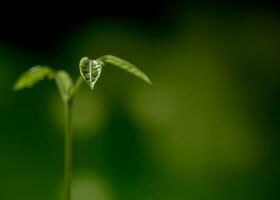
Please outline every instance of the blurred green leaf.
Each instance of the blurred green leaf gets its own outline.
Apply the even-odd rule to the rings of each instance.
[[[94,60],[90,60],[89,58],[85,57],[81,59],[80,64],[80,71],[81,75],[84,79],[89,85],[92,88],[90,89],[94,89],[94,86],[99,78],[101,74],[102,68],[102,64],[100,61]]]
[[[151,81],[147,75],[135,66],[132,64],[122,59],[115,56],[110,55],[106,55],[99,58],[97,59],[105,63],[108,63],[116,66],[134,75],[148,83],[151,84]]]
[[[29,70],[22,74],[16,82],[13,88],[16,91],[27,88],[31,88],[37,83],[45,79],[49,79],[50,80],[54,78],[54,71],[50,68],[46,66],[36,66],[29,69]]]
[[[73,86],[73,82],[70,76],[67,72],[63,70],[59,70],[56,74],[55,76],[55,80],[57,84],[57,86],[61,95],[63,99],[64,100],[68,100],[70,91]]]

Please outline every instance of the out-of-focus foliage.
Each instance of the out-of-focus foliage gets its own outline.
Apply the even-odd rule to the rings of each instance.
[[[55,79],[59,90],[61,95],[64,100],[68,100],[67,99],[69,95],[70,90],[73,86],[73,82],[70,76],[67,72],[63,70],[59,70],[55,75]]]
[[[112,65],[114,65],[134,75],[148,83],[151,84],[151,81],[147,75],[137,68],[137,67],[130,63],[122,59],[115,56],[109,55],[105,55],[98,59],[99,60],[105,62],[103,63],[108,63]]]
[[[49,79],[49,80],[54,78],[54,74],[55,74],[51,68],[44,66],[36,66],[34,67],[33,67],[23,74],[19,78],[14,86],[14,90],[20,90],[25,88],[29,88],[33,87],[36,83],[45,79]]]

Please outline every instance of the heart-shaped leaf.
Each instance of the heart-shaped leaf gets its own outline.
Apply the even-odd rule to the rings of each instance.
[[[22,74],[16,82],[13,88],[13,89],[17,91],[23,89],[27,88],[31,88],[37,83],[45,79],[49,79],[49,80],[54,78],[54,71],[50,68],[46,66],[36,66],[29,69],[29,70]]]
[[[114,65],[132,74],[150,84],[151,84],[151,81],[147,75],[135,66],[132,64],[122,59],[115,56],[110,55],[106,55],[99,58],[97,59],[100,61]]]
[[[85,57],[81,59],[79,69],[80,67],[80,73],[81,75],[87,83],[88,83],[92,90],[93,90],[95,85],[99,78],[101,74],[102,68],[102,64],[100,61],[94,60],[90,60],[89,58]]]
[[[63,100],[65,101],[69,100],[70,95],[69,94],[70,91],[73,86],[73,82],[70,76],[67,72],[63,70],[59,70],[55,75],[55,80],[57,84],[59,90]]]

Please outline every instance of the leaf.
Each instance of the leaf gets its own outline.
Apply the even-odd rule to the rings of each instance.
[[[57,84],[57,86],[64,101],[69,100],[69,93],[71,89],[73,86],[73,82],[70,76],[67,72],[63,70],[59,70],[55,75],[55,80]]]
[[[53,79],[54,75],[54,73],[52,69],[46,66],[36,66],[31,68],[20,76],[13,87],[14,90],[16,91],[27,88],[31,88],[37,83],[45,79]]]
[[[79,69],[80,67],[80,73],[81,75],[87,83],[88,83],[92,90],[93,90],[95,85],[99,78],[101,74],[102,68],[102,64],[100,61],[92,60],[88,59],[90,58],[85,57],[81,59]]]
[[[97,59],[100,61],[114,65],[132,74],[150,84],[151,84],[151,81],[147,75],[135,66],[132,64],[122,59],[115,56],[110,55],[106,55],[99,58]]]

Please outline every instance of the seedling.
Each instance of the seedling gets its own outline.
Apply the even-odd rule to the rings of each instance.
[[[146,82],[151,84],[151,82],[147,75],[146,75],[134,65],[126,61],[115,56],[110,55],[106,55],[94,60],[90,59],[87,57],[81,58],[79,65],[80,75],[74,84],[72,79],[66,71],[62,70],[57,71],[47,66],[37,66],[33,67],[21,75],[14,85],[14,90],[16,91],[21,90],[27,88],[31,88],[38,82],[46,79],[51,80],[55,80],[56,83],[63,101],[65,113],[65,174],[65,178],[64,182],[65,186],[65,200],[71,200],[71,187],[72,165],[72,131],[71,127],[72,107],[73,101],[75,97],[83,82],[86,82],[92,90],[93,90],[96,83],[100,77],[102,69],[106,64],[114,65],[132,74]]]

